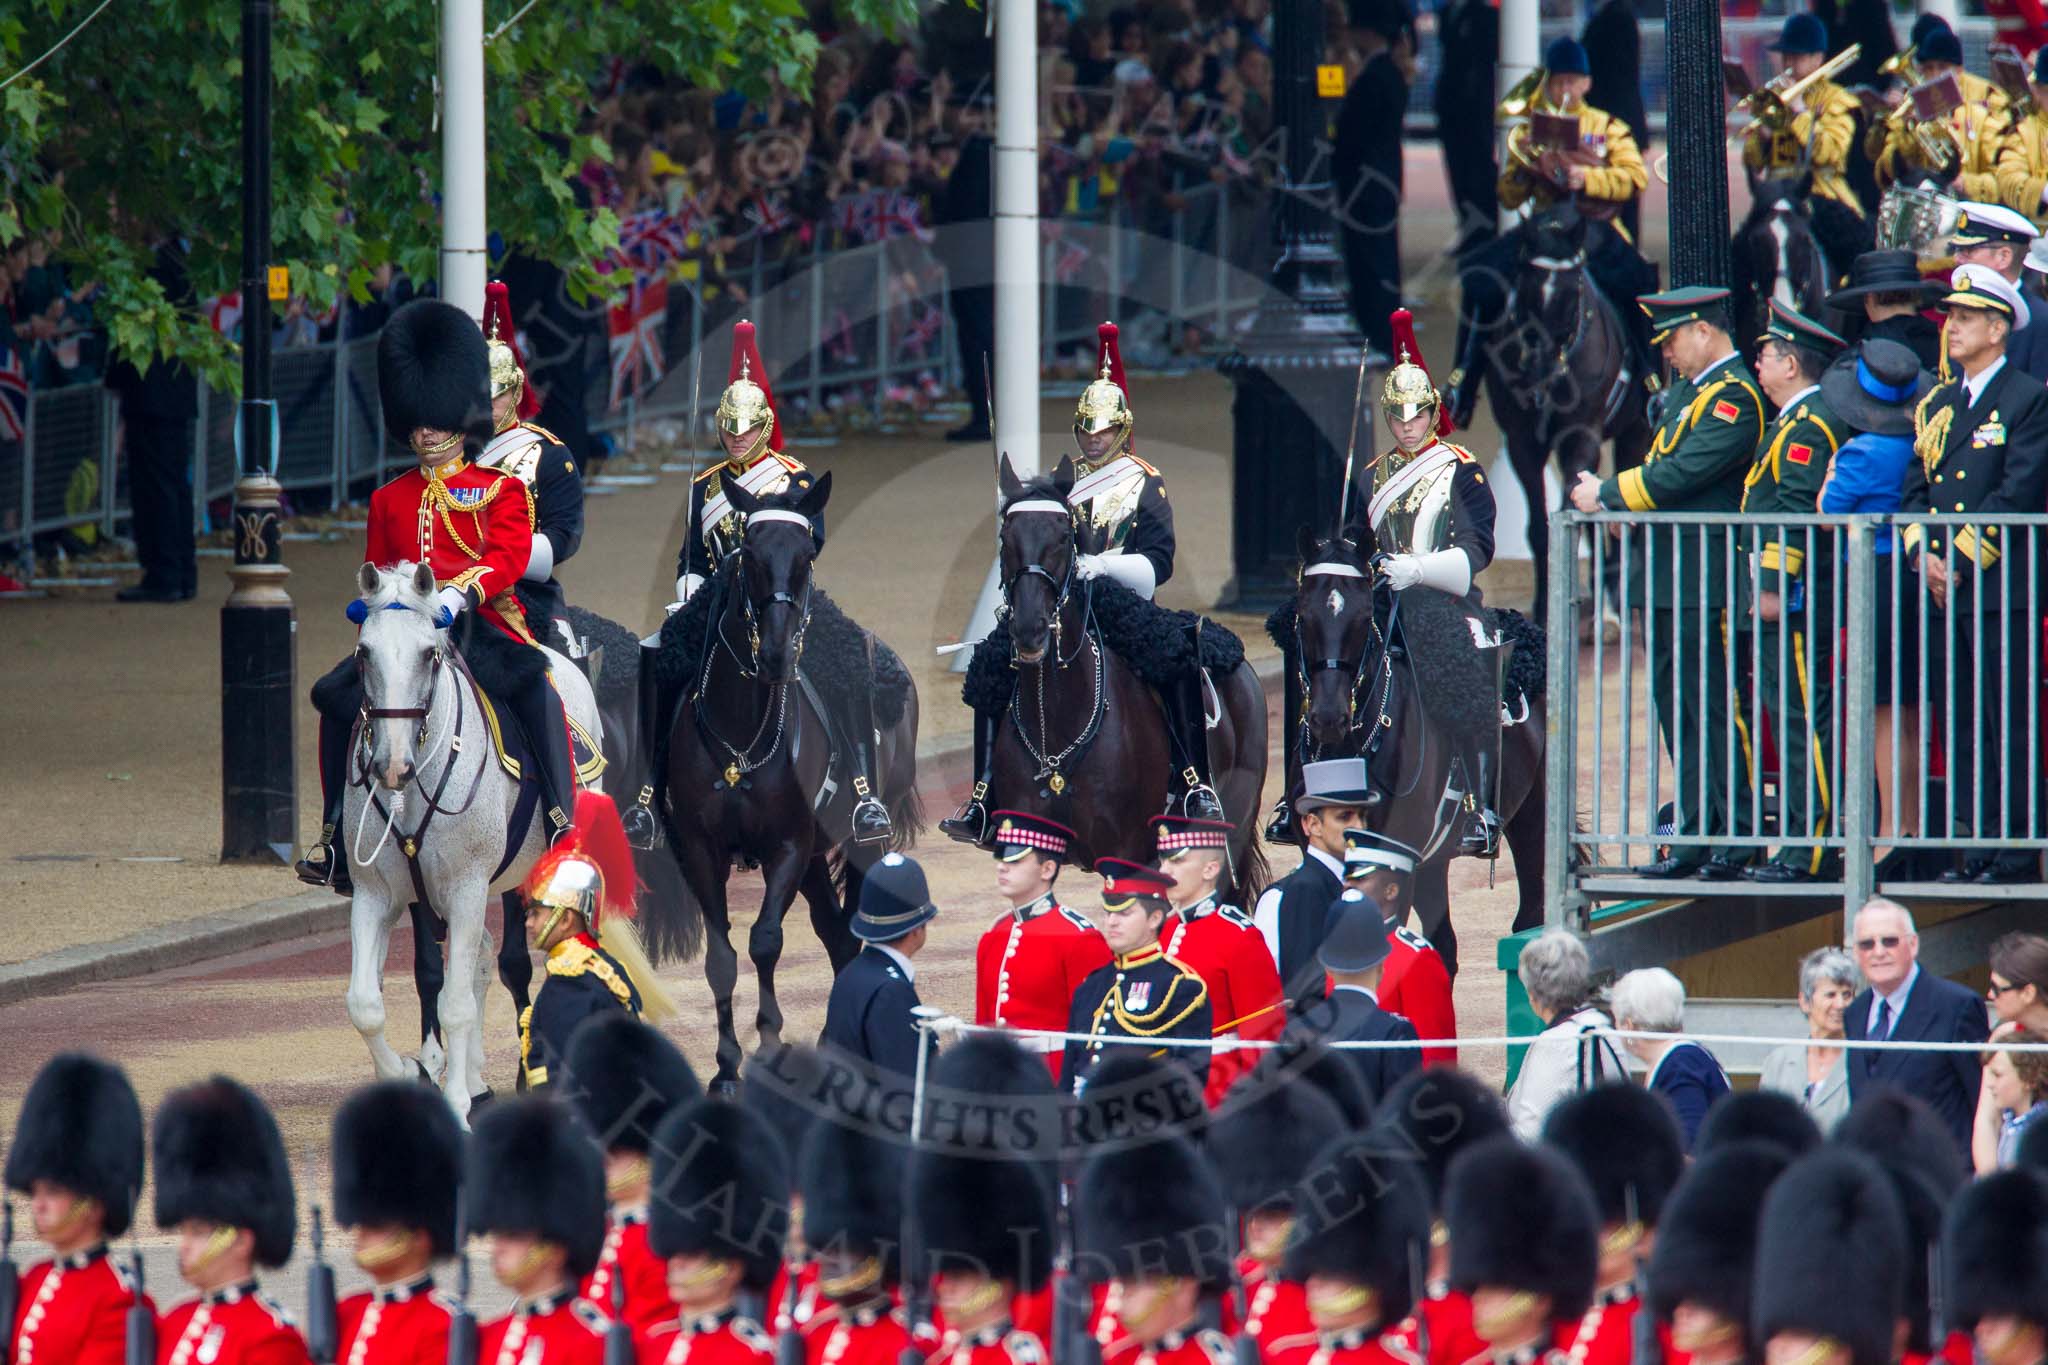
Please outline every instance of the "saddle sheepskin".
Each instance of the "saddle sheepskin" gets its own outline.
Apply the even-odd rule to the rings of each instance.
[[[1099,629],[1105,645],[1149,686],[1163,689],[1196,668],[1193,626],[1201,622],[1199,666],[1213,676],[1228,676],[1245,660],[1243,642],[1230,630],[1195,613],[1164,608],[1111,580],[1099,578],[1078,587],[1088,594],[1086,609]],[[1008,629],[998,626],[976,648],[962,684],[962,701],[984,715],[998,715],[1009,705],[1014,688],[1013,645]]]

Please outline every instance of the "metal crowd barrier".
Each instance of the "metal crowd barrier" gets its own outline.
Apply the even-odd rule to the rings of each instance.
[[[2048,850],[2042,809],[2043,553],[2048,516],[2014,514],[1821,516],[1604,512],[1589,516],[1566,509],[1551,520],[1547,742],[1549,920],[1583,927],[1593,902],[1648,895],[1820,895],[1857,907],[1873,893],[1980,899],[2042,896],[2043,886],[1952,885],[1929,878],[1929,855]],[[1762,887],[1747,880],[1647,879],[1628,872],[1668,847],[1718,849],[1758,858],[1784,850],[1819,879]],[[1874,869],[1882,849],[1916,853],[1920,871],[1879,882]],[[1940,544],[1921,556],[1950,581],[1944,605],[1900,544]],[[1762,619],[1759,593],[1777,594],[1777,620]]]

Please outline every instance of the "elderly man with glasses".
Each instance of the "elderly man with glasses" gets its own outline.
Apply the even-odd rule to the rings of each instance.
[[[1845,1035],[1851,1044],[1849,1075],[1852,1109],[1885,1090],[1904,1091],[1926,1102],[1950,1130],[1962,1151],[1967,1155],[1980,1080],[1980,1058],[1975,1051],[1927,1051],[1854,1048],[1865,1040],[1982,1043],[1989,1034],[1984,1001],[1970,989],[1922,970],[1917,963],[1918,937],[1910,911],[1894,901],[1876,896],[1855,914],[1849,945],[1868,985],[1850,1004],[1844,1018]]]

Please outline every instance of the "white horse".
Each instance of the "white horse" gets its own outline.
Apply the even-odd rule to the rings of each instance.
[[[430,567],[406,562],[387,572],[365,563],[357,574],[361,599],[369,609],[356,646],[364,682],[365,716],[346,769],[349,783],[339,841],[350,860],[354,886],[351,916],[352,964],[346,1007],[369,1048],[379,1079],[403,1079],[416,1073],[386,1040],[382,979],[392,931],[406,905],[420,898],[407,857],[412,850],[426,898],[448,925],[446,974],[438,1006],[446,1058],[429,1041],[419,1057],[419,1071],[439,1080],[449,1102],[465,1121],[473,1095],[484,1091],[482,1007],[492,971],[486,915],[498,892],[517,885],[547,844],[536,818],[501,876],[491,877],[504,856],[519,785],[497,762],[477,687],[460,667],[447,633],[434,627],[436,582]],[[566,710],[594,738],[602,737],[598,709],[587,679],[567,658],[543,646]],[[433,952],[432,941],[415,944],[415,952]]]

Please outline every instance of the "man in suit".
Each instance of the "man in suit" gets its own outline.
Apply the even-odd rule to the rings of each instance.
[[[1917,964],[1918,939],[1912,916],[1902,904],[1875,896],[1855,915],[1850,945],[1868,985],[1851,1003],[1844,1016],[1845,1036],[1853,1043],[1869,1039],[1975,1043],[1988,1038],[1985,1003],[1970,989],[1921,970]],[[1850,1050],[1848,1067],[1852,1109],[1889,1088],[1915,1095],[1934,1109],[1967,1155],[1980,1080],[1979,1054],[1959,1051]]]
[[[1308,763],[1302,767],[1303,794],[1293,803],[1306,842],[1304,859],[1295,871],[1267,888],[1254,906],[1252,918],[1273,954],[1291,1015],[1298,1013],[1323,997],[1322,971],[1316,959],[1328,912],[1344,888],[1346,831],[1363,826],[1365,807],[1371,800],[1365,759],[1347,758]]]
[[[1310,1038],[1326,1043],[1418,1039],[1410,1021],[1382,1009],[1376,997],[1389,951],[1389,928],[1378,905],[1359,891],[1346,891],[1333,909],[1333,928],[1318,950],[1317,961],[1329,973],[1332,985],[1329,997],[1305,1011],[1290,1032],[1298,1039]],[[1350,1050],[1342,1052],[1376,1102],[1401,1078],[1421,1067],[1421,1051],[1416,1048]]]
[[[1913,523],[1905,527],[1899,544],[1919,570],[1931,608],[1927,628],[1927,675],[1935,691],[1933,715],[1953,707],[1954,739],[1948,742],[1952,811],[1977,839],[2017,840],[2029,837],[2037,801],[2028,784],[2039,775],[2038,755],[2031,750],[2024,715],[2033,702],[2025,680],[2038,675],[2040,636],[2029,609],[2006,611],[2004,606],[2035,601],[2034,560],[2025,531],[1993,526]],[[2031,320],[2032,308],[2008,280],[1986,264],[1959,265],[1951,278],[1945,340],[1952,376],[1930,392],[1915,411],[1915,459],[1909,465],[1900,509],[1907,513],[2034,513],[2048,505],[2048,388],[2010,363],[2004,347]],[[1941,875],[1943,881],[2011,885],[2039,880],[2039,857],[2033,850],[1979,846]]]
[[[2000,203],[1966,203],[1959,206],[1957,224],[1952,240],[1956,264],[1977,264],[1989,268],[2014,287],[2028,305],[2030,316],[2038,319],[2048,305],[2024,276],[2023,264],[2036,230],[2028,217]],[[2038,379],[2048,379],[2048,322],[2041,326],[2017,325],[2006,340],[2005,363]]]
[[[921,1003],[915,988],[913,958],[926,942],[928,924],[937,915],[921,866],[899,853],[890,852],[871,868],[863,885],[859,906],[848,927],[865,945],[833,980],[820,1045],[869,1063],[873,1068],[907,1078],[915,1074],[919,1040],[913,1012]]]

